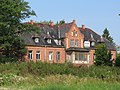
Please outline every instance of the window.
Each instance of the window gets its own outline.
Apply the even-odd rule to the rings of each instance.
[[[74,47],[74,40],[70,40],[70,47]]]
[[[36,60],[40,60],[40,51],[36,51]]]
[[[80,53],[79,56],[79,60],[87,61],[88,59],[87,55],[88,56],[89,55]]]
[[[77,52],[75,52],[75,60],[79,60],[79,53]]]
[[[38,43],[39,42],[39,38],[35,38],[35,43]]]
[[[51,39],[48,39],[47,42],[50,43],[51,43]]]
[[[72,37],[74,34],[73,30],[71,33]]]
[[[78,35],[76,30],[75,32],[75,36],[77,36]]]
[[[87,61],[89,58],[88,59],[88,54],[83,53],[75,52],[75,60],[83,61]]]
[[[32,58],[32,50],[28,51],[28,59],[31,60],[32,60],[33,56]]]
[[[79,60],[84,60],[84,58],[83,54],[79,54]]]
[[[75,47],[78,47],[78,40],[75,40]]]
[[[53,60],[53,52],[50,51],[49,54],[49,59],[50,61]]]
[[[56,60],[59,61],[60,59],[60,52],[57,52],[56,55]]]

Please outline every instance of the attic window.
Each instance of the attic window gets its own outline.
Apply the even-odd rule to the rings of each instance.
[[[95,46],[95,42],[91,42],[91,46]]]
[[[35,43],[38,43],[39,42],[39,38],[35,38]]]
[[[51,43],[51,39],[49,39],[46,41],[50,44]]]
[[[78,34],[76,30],[75,32],[75,36],[79,35]]]
[[[48,35],[51,33],[47,32],[47,36]]]

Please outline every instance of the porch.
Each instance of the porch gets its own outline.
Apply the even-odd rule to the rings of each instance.
[[[67,61],[72,63],[75,64],[89,64],[90,62],[90,57],[89,50],[88,49],[78,48],[70,48],[66,50],[67,55],[66,56]]]

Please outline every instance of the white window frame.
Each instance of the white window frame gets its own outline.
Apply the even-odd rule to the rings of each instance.
[[[56,58],[57,62],[60,61],[60,52],[58,52],[60,51],[56,52]]]
[[[71,39],[70,42],[70,47],[74,47],[74,39]]]
[[[49,53],[49,60],[52,61],[53,59],[53,52],[51,50]]]
[[[36,60],[40,60],[41,58],[40,51],[36,51]]]
[[[46,41],[50,44],[51,43],[51,39],[49,39]]]
[[[77,38],[75,41],[75,47],[78,47],[79,46],[79,42]]]
[[[35,43],[38,43],[39,42],[39,38],[35,38]]]
[[[28,52],[28,59],[31,60],[33,59],[33,52],[34,51],[30,50]]]

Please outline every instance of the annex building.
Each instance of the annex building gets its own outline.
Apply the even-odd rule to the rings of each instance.
[[[74,64],[79,64],[79,65],[83,64],[92,65],[94,62],[95,54],[94,56],[95,50],[95,46],[101,43],[106,43],[104,44],[108,47],[106,48],[112,52],[112,59],[116,60],[116,50],[114,46],[106,39],[102,37],[98,34],[89,28],[87,28],[83,25],[80,27],[77,26],[75,21],[74,19],[71,23],[67,23],[60,25],[54,25],[53,21],[49,23],[51,24],[47,24],[37,23],[37,25],[40,29],[40,33],[31,32],[29,33],[25,33],[21,35],[25,42],[27,50],[28,50],[26,55],[25,56],[25,60],[28,61],[32,61],[36,62],[37,61],[53,63],[61,63],[70,62]],[[29,23],[30,24],[34,24],[35,22],[31,20]]]

